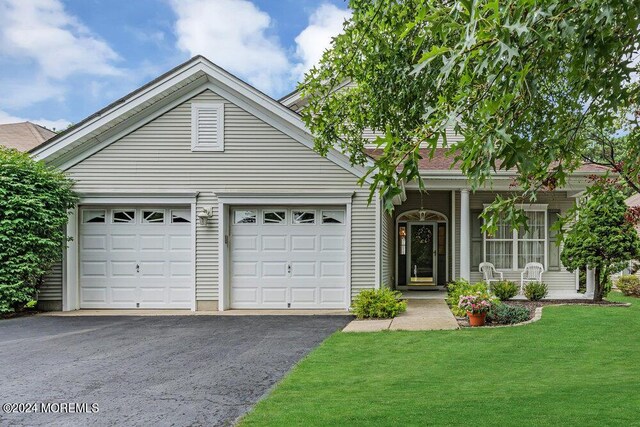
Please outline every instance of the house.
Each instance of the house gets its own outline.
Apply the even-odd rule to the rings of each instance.
[[[575,295],[577,275],[563,268],[550,224],[569,207],[586,186],[588,170],[578,171],[561,191],[541,193],[536,205],[528,205],[531,231],[521,234],[503,226],[495,237],[481,234],[479,212],[498,194],[513,191],[511,173],[498,171],[490,188],[472,193],[465,178],[439,150],[433,160],[423,160],[422,171],[429,192],[421,195],[412,183],[397,201],[394,215],[386,214],[377,195],[369,205],[369,190],[356,184],[367,168],[351,165],[347,157],[335,150],[322,157],[313,150],[314,140],[296,112],[305,105],[296,92],[278,102],[200,56],[196,56],[32,150],[32,155],[67,172],[75,181],[81,200],[70,216],[66,234],[72,239],[62,261],[47,278],[39,297],[42,308],[62,310],[116,308],[216,310],[253,308],[286,309],[347,309],[359,291],[384,285],[402,289],[431,289],[460,277],[479,282],[478,263],[491,260],[509,279],[519,280],[519,271],[527,261],[541,261],[546,267],[544,279],[552,292]]]
[[[631,208],[640,209],[640,194],[635,194],[624,201],[627,205],[627,206]],[[624,273],[630,273],[631,271],[635,271],[634,275],[635,274],[640,277],[640,269],[636,267],[638,267],[640,260],[636,260],[631,263],[629,268],[624,271]],[[637,232],[640,234],[640,224],[637,224],[636,227]]]
[[[57,134],[39,125],[26,121],[25,122],[4,124],[0,124],[0,145],[9,148],[17,149],[19,151],[28,151],[41,144]]]

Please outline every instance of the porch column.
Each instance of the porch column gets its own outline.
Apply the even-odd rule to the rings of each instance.
[[[587,267],[586,272],[586,291],[585,296],[589,298],[593,298],[595,290],[595,269],[590,269],[592,268]]]
[[[470,218],[469,195],[469,189],[461,189],[460,214],[460,243],[459,241],[460,249],[460,278],[470,281]]]

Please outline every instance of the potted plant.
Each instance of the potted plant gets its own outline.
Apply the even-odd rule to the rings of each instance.
[[[492,305],[493,299],[489,294],[481,292],[477,292],[473,294],[460,296],[459,300],[458,307],[466,311],[469,321],[470,326],[484,326],[486,316]]]

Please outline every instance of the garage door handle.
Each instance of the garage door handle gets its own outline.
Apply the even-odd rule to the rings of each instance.
[[[291,267],[290,263],[287,267],[287,272],[290,273],[291,273]]]
[[[140,267],[138,263],[136,266],[136,272],[139,272],[140,271]]]

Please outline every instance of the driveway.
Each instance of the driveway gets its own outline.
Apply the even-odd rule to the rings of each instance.
[[[66,410],[93,411],[91,404],[97,404],[97,413],[49,413],[5,414],[0,407],[0,425],[170,425],[174,426],[229,425],[246,412],[297,362],[329,335],[345,326],[351,318],[346,316],[182,316],[138,317],[133,316],[75,317],[55,317],[38,316],[0,321],[0,404],[42,402],[55,404],[43,408],[52,411],[65,411],[63,403],[70,403]]]

